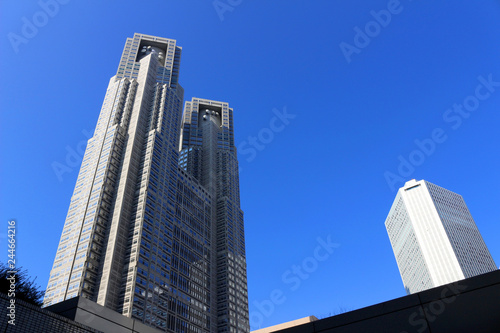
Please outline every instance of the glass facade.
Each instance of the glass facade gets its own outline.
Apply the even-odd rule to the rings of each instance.
[[[44,307],[80,295],[129,317],[135,318],[150,326],[172,332],[249,332],[243,215],[239,200],[238,162],[234,145],[232,112],[227,103],[204,101],[220,112],[211,126],[197,127],[199,112],[186,103],[185,117],[182,122],[183,89],[178,82],[181,49],[174,40],[139,34],[127,40],[117,73],[110,81],[93,137],[89,140],[70,205],[44,299]]]
[[[190,102],[186,102],[182,129],[180,166],[201,183],[210,193],[214,201],[214,209],[212,218],[215,222],[212,228],[214,248],[216,255],[214,266],[216,270],[214,278],[217,282],[216,297],[217,323],[219,332],[245,332],[249,330],[244,232],[243,212],[240,208],[239,180],[237,154],[234,142],[233,109],[228,107],[228,103],[204,99],[193,98]]]

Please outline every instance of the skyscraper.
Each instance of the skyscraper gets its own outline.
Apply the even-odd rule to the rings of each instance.
[[[150,326],[173,332],[249,332],[243,214],[239,203],[238,165],[233,134],[233,111],[227,103],[196,99],[186,104],[186,114],[182,122],[183,90],[178,81],[181,51],[175,40],[139,34],[127,39],[117,73],[110,80],[94,134],[88,142],[53,265],[44,300],[44,307],[77,296],[85,297],[126,316],[138,319]],[[182,124],[184,136],[180,143]]]
[[[181,142],[180,165],[186,172],[197,180],[209,193],[213,201],[212,219],[214,224],[212,243],[212,251],[216,253],[214,266],[218,268],[214,278],[217,282],[217,307],[219,327],[225,327],[224,331],[241,331],[248,328],[244,323],[248,322],[248,311],[245,250],[243,213],[240,207],[238,164],[234,142],[233,121],[233,110],[227,103],[196,98],[190,102],[186,102],[182,130]],[[229,330],[232,326],[236,330]]]
[[[413,180],[407,182],[398,192],[387,218],[385,224],[404,285],[408,294],[417,292],[492,271],[497,269],[495,264],[463,199],[460,195],[423,180],[419,181]]]

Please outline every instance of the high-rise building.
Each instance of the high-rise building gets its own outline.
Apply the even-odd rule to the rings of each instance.
[[[404,285],[408,294],[414,293],[492,271],[497,269],[492,257],[461,195],[455,193],[423,180],[419,181],[413,180],[407,182],[398,192],[387,218],[385,224]]]
[[[78,296],[84,297],[129,317],[137,319],[148,325],[169,332],[249,332],[249,325],[243,216],[239,200],[238,164],[233,134],[233,111],[227,103],[198,99],[186,103],[186,113],[182,121],[183,90],[178,81],[181,50],[174,40],[135,33],[133,38],[127,39],[116,76],[111,77],[93,137],[88,142],[51,272],[44,300],[44,307]]]
[[[212,243],[216,261],[213,265],[217,269],[213,278],[217,283],[217,307],[219,327],[226,327],[221,331],[236,332],[248,330],[248,307],[243,212],[240,208],[239,177],[236,150],[234,143],[233,118],[233,110],[227,103],[196,98],[190,102],[186,102],[183,121],[181,140],[180,167],[199,182],[208,192],[213,201],[212,218],[213,224]]]

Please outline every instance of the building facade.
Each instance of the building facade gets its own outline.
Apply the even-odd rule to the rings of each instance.
[[[203,101],[209,110],[219,110],[219,116],[212,115],[211,126],[200,126],[199,131],[193,121],[191,107],[182,121],[183,89],[179,84],[181,50],[175,40],[139,34],[127,39],[117,73],[110,81],[93,137],[89,140],[73,194],[44,299],[44,307],[78,296],[86,298],[126,316],[140,320],[147,325],[171,332],[249,332],[243,214],[240,208],[236,152],[233,135],[232,111],[225,102]],[[185,134],[180,144],[181,125]],[[235,168],[236,172],[224,173]]]
[[[492,271],[498,269],[462,197],[455,193],[423,180],[419,181],[412,180],[407,182],[398,192],[385,223],[392,247],[405,288],[408,294],[417,292]]]
[[[213,250],[216,254],[216,262],[217,300],[218,327],[226,331],[238,331],[248,329],[248,309],[243,212],[240,208],[240,201],[238,167],[236,148],[234,144],[233,110],[227,103],[196,98],[186,102],[182,127],[180,162],[180,167],[197,180],[210,193],[214,206],[212,218],[215,223],[213,233]]]

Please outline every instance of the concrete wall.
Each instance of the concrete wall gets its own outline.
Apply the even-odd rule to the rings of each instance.
[[[72,333],[103,333],[100,331],[71,320],[63,316],[56,314],[32,304],[16,299],[15,302],[15,325],[9,324],[7,315],[11,310],[6,308],[10,305],[10,298],[6,295],[0,292],[0,332],[7,333],[21,333],[40,332],[55,333],[59,332]]]
[[[397,333],[432,333],[441,332],[460,333],[480,333],[500,333],[500,270],[492,272],[438,287],[400,298],[368,307],[291,328],[274,331],[282,333],[338,333],[359,332],[368,333],[372,332]]]
[[[81,297],[78,297],[47,307],[48,310],[52,311],[75,321],[96,329],[103,332],[124,333],[161,333],[158,329],[153,328],[146,325],[137,320],[123,316],[119,313],[104,307],[96,303]]]
[[[309,316],[303,318],[276,325],[269,327],[260,329],[253,331],[250,332],[252,333],[268,333],[273,332],[287,328],[288,328],[312,322],[318,320],[315,316]]]

